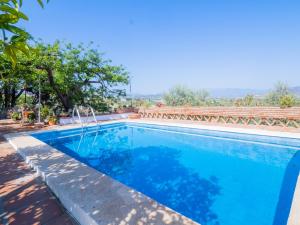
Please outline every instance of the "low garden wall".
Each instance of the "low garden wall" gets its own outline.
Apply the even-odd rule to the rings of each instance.
[[[186,120],[197,121],[214,122],[227,123],[238,124],[251,125],[249,124],[258,125],[274,126],[289,127],[293,127],[300,128],[300,107],[285,108],[273,107],[157,107],[147,109],[143,108],[139,109],[139,113],[142,118],[164,119],[175,120]]]
[[[110,120],[123,119],[127,119],[128,117],[131,113],[123,113],[119,114],[115,114],[101,115],[97,115],[96,117],[97,121],[105,121]],[[62,125],[70,124],[74,123],[73,119],[69,117],[65,118],[60,118],[59,120],[59,124]],[[94,122],[94,118],[91,116],[89,117],[82,117],[82,121],[87,122]]]

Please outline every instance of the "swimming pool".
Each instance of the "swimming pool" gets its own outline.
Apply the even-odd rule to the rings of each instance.
[[[251,224],[269,225],[286,224],[287,219],[296,181],[299,171],[299,152],[300,140],[294,139],[282,138],[185,128],[134,123],[116,123],[114,124],[88,128],[83,134],[81,129],[77,129],[36,133],[32,135],[44,142],[132,188],[146,195],[180,213],[202,224],[246,225]]]

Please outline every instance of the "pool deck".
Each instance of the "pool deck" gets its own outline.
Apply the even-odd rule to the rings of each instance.
[[[187,224],[197,224],[187,218],[160,204],[144,195],[131,189],[124,185],[97,171],[32,137],[26,132],[5,135],[6,138],[18,152],[22,155],[25,160],[37,173],[50,188],[68,211],[72,213],[81,224]],[[169,125],[205,129],[254,134],[277,136],[281,137],[300,138],[300,133],[296,131],[274,131],[258,129],[251,129],[240,127],[215,126],[192,123],[156,121],[152,121],[148,120],[121,120],[132,122],[157,124],[162,125]],[[299,225],[300,203],[300,180],[298,175],[298,181],[290,214],[288,224],[291,225]],[[68,126],[54,127],[52,129],[67,129],[77,127],[73,125],[66,125]],[[8,192],[4,190],[4,193]]]
[[[22,158],[2,136],[4,131],[4,124],[0,130],[0,224],[6,225],[9,224],[25,225],[32,224],[39,224],[52,225],[59,224],[74,225],[78,224],[66,211],[47,186],[37,174],[25,162]],[[5,130],[8,131],[11,129],[18,130],[13,125],[9,123]]]

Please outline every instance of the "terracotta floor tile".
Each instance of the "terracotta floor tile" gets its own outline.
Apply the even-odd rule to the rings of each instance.
[[[31,203],[36,203],[42,200],[47,199],[51,199],[52,197],[50,196],[46,186],[42,185],[34,184],[29,185],[31,186],[26,186],[20,187],[13,192],[6,196],[5,197],[3,202],[4,208],[4,209],[9,211],[24,207],[25,206],[30,204]]]
[[[63,208],[40,177],[37,177],[36,173],[27,165],[19,154],[5,141],[1,135],[1,128],[0,130],[0,201],[0,225],[3,223],[11,225],[23,225],[68,224],[77,224],[65,211]]]
[[[12,211],[14,212],[10,215],[9,215],[7,219],[10,225],[20,225],[25,224],[23,225],[34,224],[45,224],[46,222],[58,217],[60,217],[64,213],[59,205],[55,199],[44,199],[44,200],[37,202],[33,202],[26,206],[20,210]]]

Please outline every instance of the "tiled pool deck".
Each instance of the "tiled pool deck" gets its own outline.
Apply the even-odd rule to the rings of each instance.
[[[129,188],[110,178],[51,147],[37,140],[25,133],[6,135],[6,137],[33,168],[43,177],[43,179],[68,210],[83,224],[147,224],[151,223],[156,224],[193,224],[192,221],[148,198],[142,194],[134,191]],[[141,120],[134,120],[134,122],[143,122],[167,125],[174,125],[188,127],[194,127],[206,129],[213,129],[237,132],[278,136],[300,138],[300,133],[284,132],[250,129],[201,125],[193,123],[181,123],[159,121]],[[290,215],[288,225],[299,225],[300,203],[300,183],[298,177],[298,182]],[[71,127],[69,126],[55,128],[58,129],[66,129]]]
[[[0,224],[6,225],[7,224],[25,225],[32,224],[44,224],[48,225],[63,224],[70,225],[77,224],[66,212],[62,206],[51,192],[49,188],[43,182],[41,178],[37,176],[35,172],[26,164],[22,158],[0,135]]]

